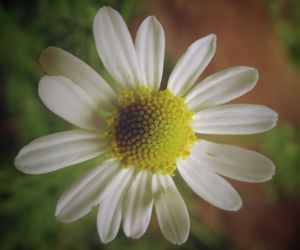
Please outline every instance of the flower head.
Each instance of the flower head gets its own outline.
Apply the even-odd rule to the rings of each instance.
[[[67,222],[77,220],[89,212],[93,207],[98,206],[97,225],[101,241],[105,243],[113,240],[116,236],[122,220],[124,233],[130,238],[139,238],[144,234],[148,227],[154,205],[161,231],[168,240],[176,244],[183,244],[188,238],[190,224],[187,207],[175,185],[172,177],[178,172],[195,193],[212,204],[222,209],[234,211],[241,207],[242,202],[237,192],[222,176],[248,182],[262,182],[270,179],[274,173],[274,164],[261,154],[234,146],[217,144],[202,139],[201,134],[216,134],[233,135],[252,134],[266,131],[276,126],[277,114],[266,106],[245,104],[224,104],[251,90],[257,82],[258,74],[255,69],[243,66],[229,68],[208,77],[196,84],[198,78],[214,55],[216,44],[216,35],[209,35],[194,42],[180,59],[170,75],[166,90],[160,87],[162,77],[165,45],[164,31],[155,17],[149,17],[144,20],[139,29],[134,44],[122,17],[114,10],[108,7],[103,7],[98,12],[94,20],[94,34],[98,53],[106,69],[117,84],[114,89],[99,75],[82,61],[64,50],[53,47],[47,48],[42,54],[40,60],[41,65],[46,74],[39,82],[39,97],[52,112],[79,128],[71,131],[57,133],[34,140],[22,149],[16,157],[15,166],[25,173],[34,174],[46,173],[91,159],[104,153],[110,158],[94,168],[69,188],[59,199],[56,210],[56,216],[60,221]]]

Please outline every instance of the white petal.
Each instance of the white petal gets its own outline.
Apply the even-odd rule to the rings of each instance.
[[[220,105],[230,101],[246,93],[252,89],[255,85],[258,79],[258,73],[256,69],[244,66],[235,67],[229,68],[214,74],[206,78],[198,84],[194,86],[186,96],[186,102],[191,110],[195,112],[214,106]]]
[[[136,239],[142,236],[146,231],[150,222],[153,204],[153,201],[151,189],[151,184],[152,176],[149,172],[145,171],[140,171],[132,183],[125,198],[124,205],[124,209],[123,228],[125,233],[127,237],[131,237]]]
[[[185,53],[179,60],[172,72],[169,79],[168,83],[168,87],[175,95],[180,96],[184,96],[190,88],[196,81],[211,60],[215,52],[216,48],[216,37],[213,33],[207,36],[198,40],[191,45]]]
[[[153,89],[154,92],[158,91],[159,89],[163,72],[163,67],[165,47],[165,37],[163,29],[161,25],[154,16],[150,16],[144,20],[139,29],[137,33],[135,44],[139,61],[140,61],[141,69],[144,74],[144,78],[147,86]]]
[[[137,57],[136,51],[134,47],[133,42],[127,27],[123,19],[118,12],[109,7],[102,7],[97,13],[95,17],[93,29],[98,53],[105,67],[115,81],[124,89],[136,89],[140,84],[144,84],[141,74]]]
[[[91,159],[99,155],[105,151],[107,147],[107,142],[101,139],[98,134],[94,133],[77,130],[64,132],[57,133],[39,138],[32,141],[19,152],[14,163],[16,167],[24,173],[33,174],[37,174],[46,173]]]
[[[53,112],[67,121],[71,123],[76,126],[87,129],[92,129],[96,130],[101,128],[101,121],[103,127],[104,122],[98,114],[93,109],[92,101],[86,93],[79,87],[73,83],[68,79],[64,77],[58,76],[43,76],[40,81],[38,91],[39,95],[42,100],[47,107]]]
[[[183,244],[187,240],[190,228],[190,222],[187,208],[185,203],[177,189],[171,177],[170,176],[154,175],[152,185],[152,190],[154,197],[154,203],[159,225],[162,233],[166,239],[175,244]]]
[[[129,185],[133,178],[134,172],[134,168],[130,168],[126,169],[124,168],[118,172],[109,185],[109,186],[105,191],[104,198],[99,208],[97,218],[97,227],[99,236],[102,243],[107,243],[113,240],[116,236],[118,232],[120,226],[122,215],[122,205],[124,197]]]
[[[277,113],[271,109],[267,107],[261,105],[241,104],[235,104],[231,105],[225,105],[217,107],[204,110],[199,112],[194,116],[194,120],[193,129],[196,133],[211,134],[219,134],[230,135],[234,134],[238,135],[243,134],[253,134],[257,133],[264,132],[271,129],[276,125],[277,119]]]
[[[116,95],[112,89],[100,75],[89,66],[81,60],[68,52],[59,48],[54,47],[50,47],[44,50],[40,58],[40,62],[43,69],[48,75],[58,75],[63,76],[69,79],[83,89],[86,93],[92,100],[94,107],[98,108],[102,110],[110,110],[114,107],[113,102],[116,98]]]
[[[190,158],[201,165],[218,173],[227,177],[241,181],[252,182],[263,182],[271,179],[274,174],[275,168],[274,164],[267,158],[261,154],[250,150],[240,148],[235,146],[227,145],[222,145],[202,140],[196,143],[192,149]]]
[[[89,213],[92,207],[98,204],[101,200],[103,192],[108,184],[111,180],[114,175],[120,170],[120,166],[119,162],[112,160],[107,160],[97,167],[88,172],[88,173],[70,186],[63,194],[60,198],[57,205],[55,214],[58,220],[65,222],[68,222],[76,220]]]
[[[230,211],[234,211],[239,210],[242,205],[242,201],[240,197],[233,187],[225,180],[221,177],[213,172],[199,165],[200,164],[193,161],[189,159],[187,160],[182,160],[178,162],[178,169],[182,177],[195,193],[213,205],[222,209]]]

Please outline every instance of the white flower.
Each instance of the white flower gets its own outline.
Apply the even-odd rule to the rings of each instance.
[[[216,35],[209,35],[194,42],[180,59],[169,77],[166,90],[160,90],[160,83],[162,78],[165,44],[164,32],[159,22],[152,16],[145,19],[138,30],[134,45],[124,20],[116,11],[108,7],[102,7],[95,16],[93,29],[98,53],[106,69],[118,85],[114,89],[92,69],[79,59],[61,49],[53,47],[47,48],[41,55],[40,62],[47,75],[40,80],[38,91],[40,98],[50,110],[80,129],[53,134],[34,140],[22,149],[16,157],[15,166],[25,173],[34,174],[46,173],[82,162],[106,153],[110,158],[93,169],[70,187],[59,199],[56,210],[56,216],[60,221],[67,222],[76,220],[87,214],[94,206],[98,206],[97,225],[101,241],[105,243],[115,239],[122,220],[124,233],[130,238],[139,238],[144,234],[148,227],[154,205],[161,233],[172,243],[181,244],[187,240],[190,227],[189,215],[185,203],[175,185],[172,176],[178,172],[195,193],[212,204],[222,209],[231,211],[238,210],[243,203],[235,190],[222,176],[246,182],[263,182],[268,180],[274,175],[274,164],[261,154],[234,146],[216,144],[200,138],[202,134],[244,135],[267,131],[276,125],[277,114],[266,106],[245,104],[224,104],[250,91],[257,82],[258,74],[255,69],[243,66],[229,68],[208,77],[196,84],[197,79],[214,56],[216,44]]]

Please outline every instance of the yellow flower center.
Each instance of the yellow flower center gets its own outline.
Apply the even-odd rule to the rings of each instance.
[[[184,98],[180,98],[173,95],[168,89],[161,91],[154,95],[152,94],[150,89],[146,88],[140,88],[137,92],[125,91],[122,95],[120,102],[121,108],[117,113],[110,116],[107,120],[108,128],[107,135],[112,142],[111,149],[112,156],[121,160],[126,167],[135,167],[141,170],[148,170],[153,173],[172,174],[176,168],[176,160],[179,158],[184,158],[190,154],[190,150],[196,139],[196,137],[191,127],[193,113],[188,108],[184,102]]]

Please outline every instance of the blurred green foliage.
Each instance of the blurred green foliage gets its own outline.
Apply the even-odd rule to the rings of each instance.
[[[266,139],[263,148],[265,151],[276,164],[276,173],[274,179],[268,185],[274,196],[284,196],[296,200],[300,200],[300,132],[299,127],[289,124],[285,124],[274,129],[270,132],[266,134]],[[293,66],[300,72],[300,1],[296,0],[267,0],[266,3],[275,28],[278,34],[289,54]]]
[[[300,0],[267,0],[267,5],[272,19],[276,29],[284,45],[288,51],[291,59],[298,70],[300,70],[300,10]]]
[[[273,193],[278,196],[284,196],[288,198],[296,200],[300,200],[300,130],[297,128],[289,124],[285,124],[272,130],[271,132],[267,133],[263,147],[264,151],[269,155],[274,162],[276,166],[276,173],[272,182],[269,183],[272,189]]]

